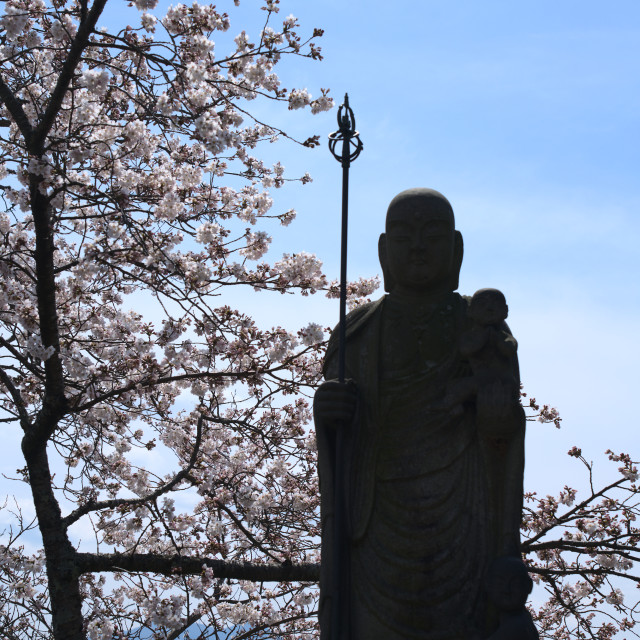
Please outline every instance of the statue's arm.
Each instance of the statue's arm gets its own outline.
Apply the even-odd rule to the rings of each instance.
[[[488,331],[484,328],[478,327],[474,327],[461,335],[459,348],[461,355],[466,358],[471,357],[480,351],[485,345],[487,341]]]
[[[324,430],[335,431],[342,428],[348,428],[352,421],[355,413],[357,402],[357,389],[355,384],[351,379],[341,383],[333,378],[322,383],[316,391],[314,398],[314,420],[316,427]]]
[[[334,563],[333,559],[335,493],[336,438],[340,429],[347,429],[351,426],[357,406],[357,389],[352,381],[341,383],[331,377],[337,376],[337,357],[330,357],[325,364],[325,376],[330,377],[317,388],[314,398],[314,419],[318,456],[318,472],[320,484],[322,557],[320,583],[319,617],[321,632],[321,640],[325,640],[331,637],[331,605],[333,578],[332,574]]]
[[[524,429],[525,415],[518,397],[518,385],[513,384],[511,380],[497,379],[478,387],[476,402],[476,422],[479,433],[484,437],[510,439],[517,436]]]
[[[333,452],[335,445],[335,435],[338,429],[348,429],[354,421],[358,400],[358,390],[354,381],[350,379],[343,383],[338,382],[339,327],[336,327],[331,334],[323,368],[324,381],[317,389],[314,398],[314,420],[318,445],[319,461],[319,471],[322,483],[322,476],[333,475]],[[357,308],[346,316],[346,333],[348,342],[363,327],[382,301],[378,301]],[[329,492],[328,486],[331,481],[327,478],[320,490],[325,493]],[[347,367],[347,378],[351,372]]]
[[[515,359],[517,363],[517,341],[510,332],[503,330],[498,332],[496,343],[497,348],[502,355],[510,359]]]
[[[489,472],[493,507],[495,514],[499,542],[496,551],[499,555],[520,557],[520,527],[522,515],[524,463],[524,443],[526,418],[519,399],[520,380],[517,353],[514,348],[508,358],[507,376],[489,383],[478,391],[476,406],[476,424],[485,454],[485,459]],[[505,336],[512,336],[508,326],[504,322],[501,333]],[[502,359],[505,355],[495,354]],[[517,345],[514,338],[513,345]]]
[[[517,341],[513,337],[507,324],[503,323],[501,330],[496,333],[497,342],[504,348],[497,348],[495,355],[497,368],[504,367],[503,358],[507,358],[509,363],[506,374],[495,379],[486,381],[478,388],[476,405],[477,411],[477,423],[480,434],[490,437],[509,438],[516,437],[524,428],[525,415],[519,400],[520,380],[517,353]]]

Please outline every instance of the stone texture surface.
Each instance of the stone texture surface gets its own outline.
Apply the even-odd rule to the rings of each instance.
[[[379,252],[387,293],[380,300],[356,309],[347,316],[346,368],[348,383],[337,383],[337,332],[332,336],[325,361],[325,380],[316,393],[314,411],[318,444],[323,526],[320,619],[323,640],[383,640],[461,640],[538,637],[524,606],[531,584],[520,558],[519,524],[521,519],[525,416],[519,401],[519,379],[516,342],[505,322],[509,310],[503,295],[495,289],[483,289],[470,298],[456,293],[463,252],[462,236],[455,228],[452,206],[440,193],[427,189],[413,189],[397,195],[388,208],[385,233],[380,236]],[[333,591],[335,441],[338,432],[342,432],[346,531],[340,543],[349,581],[341,596],[348,613],[348,634],[332,632],[331,612]]]

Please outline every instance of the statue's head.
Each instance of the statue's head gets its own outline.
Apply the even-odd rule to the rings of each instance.
[[[397,290],[414,293],[432,293],[457,290],[463,251],[462,235],[456,231],[453,210],[447,199],[437,191],[425,188],[416,188],[401,192],[390,202],[386,219],[386,231],[379,238],[379,255],[384,277],[385,291]]]
[[[479,289],[473,296],[469,308],[468,315],[478,324],[482,326],[500,325],[508,316],[508,308],[504,294],[499,290],[491,288]]]

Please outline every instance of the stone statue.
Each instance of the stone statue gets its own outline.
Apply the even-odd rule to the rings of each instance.
[[[325,380],[315,395],[314,410],[318,447],[323,531],[320,610],[321,639],[335,639],[331,629],[334,443],[337,430],[343,430],[347,459],[345,497],[348,532],[345,553],[349,569],[349,586],[346,599],[350,640],[473,640],[538,637],[524,606],[522,588],[509,599],[503,590],[521,583],[510,579],[516,565],[527,575],[520,554],[525,415],[519,401],[517,345],[504,321],[508,313],[503,294],[493,289],[480,290],[471,300],[456,293],[463,252],[462,236],[455,228],[452,207],[443,195],[430,189],[412,189],[395,196],[388,209],[385,232],[380,236],[379,251],[387,296],[356,309],[347,316],[346,383],[337,382],[337,330],[331,337],[325,362]]]

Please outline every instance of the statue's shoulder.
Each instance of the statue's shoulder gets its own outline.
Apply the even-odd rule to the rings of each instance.
[[[468,313],[472,298],[473,296],[461,294],[457,292],[453,292],[454,308],[457,308],[457,313],[459,325],[465,330],[470,328],[471,321],[469,317]]]
[[[456,293],[455,294],[458,298],[461,309],[466,314],[471,303],[472,296],[463,294]]]
[[[362,304],[347,314],[346,320],[347,330],[347,334],[352,333],[367,324],[374,314],[381,309],[386,296],[384,296],[375,301]]]
[[[363,304],[359,306],[347,314],[346,319],[346,334],[347,340],[354,338],[381,310],[386,296],[375,301]],[[325,358],[325,362],[328,362],[331,358],[337,352],[339,344],[339,325],[337,325],[332,332],[329,341]]]

